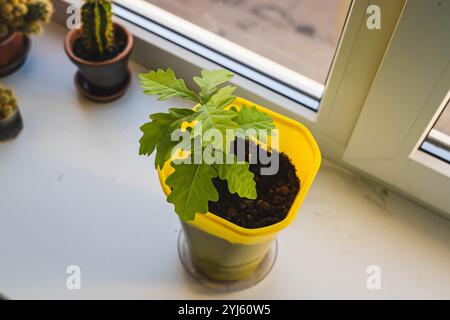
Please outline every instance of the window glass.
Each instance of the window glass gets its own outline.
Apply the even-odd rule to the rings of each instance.
[[[149,2],[178,16],[240,45],[322,84],[325,83],[351,2],[351,0],[235,0],[146,0]]]
[[[450,163],[450,100],[448,100],[441,114],[432,129],[429,133],[427,137],[421,146],[422,150],[431,154],[449,163]]]

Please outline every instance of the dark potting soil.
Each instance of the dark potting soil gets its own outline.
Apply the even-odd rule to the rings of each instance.
[[[103,55],[99,56],[95,54],[93,54],[86,48],[83,36],[75,41],[73,50],[75,55],[80,58],[87,61],[98,62],[110,60],[114,58],[119,54],[126,48],[127,44],[127,38],[125,34],[119,29],[115,27],[114,34],[115,38],[114,39],[114,43],[113,47],[109,50],[105,51]]]
[[[242,227],[251,229],[269,226],[281,221],[286,217],[291,206],[300,188],[300,181],[296,174],[295,167],[284,153],[279,153],[279,169],[275,175],[260,175],[261,167],[270,167],[270,165],[254,164],[250,164],[250,171],[255,174],[254,179],[256,183],[257,195],[257,199],[253,200],[241,198],[236,194],[229,193],[227,182],[218,178],[214,178],[213,182],[219,194],[219,201],[215,202],[209,202],[209,211],[233,223]],[[246,161],[248,161],[249,147],[248,141],[246,141]],[[259,154],[260,147],[258,145],[257,149]],[[274,153],[278,151],[273,150]]]

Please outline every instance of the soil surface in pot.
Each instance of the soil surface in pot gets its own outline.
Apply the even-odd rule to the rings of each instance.
[[[277,173],[273,175],[260,175],[261,167],[268,167],[271,165],[254,164],[250,164],[250,171],[255,175],[254,179],[256,183],[257,195],[257,199],[253,200],[241,198],[236,194],[231,194],[228,189],[227,182],[218,178],[214,178],[213,182],[219,194],[219,201],[215,202],[209,202],[209,211],[233,223],[242,227],[251,229],[265,227],[279,222],[285,219],[294,200],[300,189],[300,181],[296,174],[295,167],[285,153],[279,153],[279,169]],[[249,153],[249,142],[246,140],[246,161],[248,161]],[[257,145],[258,154],[261,149]],[[278,152],[274,150],[271,152]]]
[[[75,41],[73,51],[76,56],[86,61],[99,62],[110,60],[114,58],[126,48],[127,44],[127,35],[122,32],[121,29],[116,27],[114,30],[114,35],[115,35],[113,47],[111,49],[106,51],[103,55],[99,56],[90,52],[86,47],[83,36],[79,38]]]

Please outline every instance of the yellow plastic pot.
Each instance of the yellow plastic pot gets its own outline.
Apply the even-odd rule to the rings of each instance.
[[[256,229],[249,229],[238,226],[212,213],[202,214],[197,214],[193,221],[182,222],[192,259],[198,270],[212,279],[226,281],[239,280],[249,275],[256,269],[267,253],[278,232],[288,226],[294,219],[318,171],[321,161],[321,153],[315,140],[308,129],[301,124],[286,117],[239,97],[233,104],[238,108],[242,106],[250,107],[255,106],[260,111],[264,112],[272,117],[279,132],[279,149],[290,157],[296,169],[301,182],[301,187],[285,219],[273,225]],[[170,192],[170,188],[165,184],[165,180],[173,171],[169,160],[162,170],[158,170],[160,181],[166,197]]]

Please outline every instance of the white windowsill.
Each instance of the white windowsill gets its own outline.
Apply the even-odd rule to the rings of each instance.
[[[450,221],[438,216],[402,197],[369,183],[329,162],[325,161],[310,192],[293,224],[279,235],[279,254],[274,268],[265,280],[251,289],[229,294],[213,294],[197,284],[184,272],[178,257],[176,241],[180,227],[172,208],[165,200],[151,159],[138,156],[139,127],[151,113],[165,110],[179,101],[157,103],[154,98],[142,94],[135,77],[127,95],[115,103],[104,105],[92,104],[77,95],[73,83],[75,68],[65,55],[62,43],[66,31],[61,26],[53,24],[46,27],[44,36],[33,37],[33,48],[27,64],[17,73],[1,81],[5,84],[14,87],[18,95],[25,128],[16,140],[0,144],[0,186],[0,251],[2,255],[0,266],[0,292],[13,299],[36,298],[41,299],[52,298],[73,299],[84,298],[193,299],[197,298],[256,299],[363,298],[450,298]],[[374,263],[382,269],[382,290],[369,291],[366,287],[366,268]],[[80,265],[82,272],[82,289],[71,291],[66,288],[66,267],[73,264]],[[134,62],[131,66],[133,74],[146,71]]]

